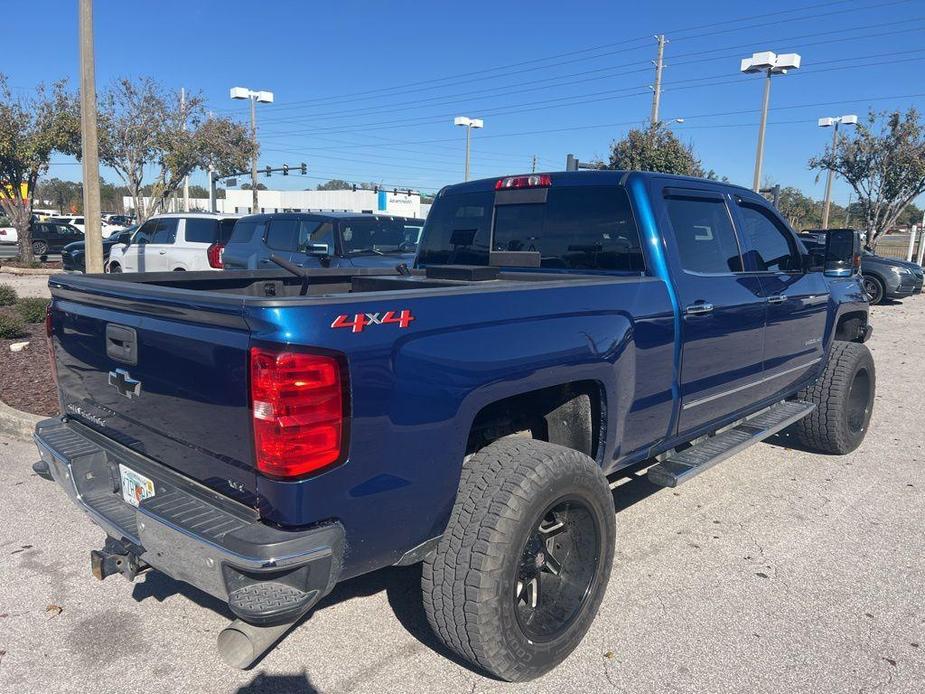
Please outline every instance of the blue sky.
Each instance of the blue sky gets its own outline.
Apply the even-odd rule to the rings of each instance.
[[[806,168],[807,157],[822,150],[831,134],[815,125],[818,117],[925,105],[925,4],[920,0],[781,1],[774,4],[664,0],[654,3],[602,2],[351,2],[135,1],[97,0],[95,10],[97,89],[117,77],[150,75],[172,88],[202,92],[211,110],[246,119],[246,105],[228,100],[228,87],[241,86],[274,91],[276,103],[257,106],[263,165],[308,163],[310,178],[273,176],[267,183],[274,188],[304,188],[333,177],[431,190],[463,178],[464,130],[451,125],[454,114],[484,118],[485,128],[473,134],[473,178],[528,171],[536,154],[539,170],[561,170],[570,151],[582,159],[607,156],[609,142],[648,119],[656,32],[667,36],[661,118],[685,118],[675,131],[692,144],[706,166],[745,186],[752,182],[762,78],[739,74],[739,59],[759,50],[801,53],[802,69],[773,80],[764,170],[766,177],[822,198],[824,181]],[[3,70],[15,88],[27,94],[39,81],[79,77],[76,1],[32,0],[28,13],[17,13],[3,36]],[[80,169],[58,156],[49,175],[76,180]],[[836,182],[834,200],[846,202],[848,187]],[[205,176],[197,172],[192,182],[205,184]]]

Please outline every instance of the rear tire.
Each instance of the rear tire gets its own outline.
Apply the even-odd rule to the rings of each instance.
[[[494,442],[474,455],[464,464],[458,494],[447,528],[434,554],[425,561],[422,574],[423,599],[428,621],[440,640],[463,658],[498,677],[512,682],[537,678],[562,662],[577,646],[587,632],[600,606],[610,575],[614,552],[615,530],[613,498],[607,481],[596,462],[578,451],[540,441],[513,437]]]
[[[31,245],[32,245],[33,256],[43,256],[47,254],[48,250],[48,246],[46,242],[42,241],[33,241]]]
[[[831,348],[826,368],[814,384],[799,392],[798,399],[814,403],[817,408],[793,426],[791,432],[801,444],[820,452],[843,455],[855,450],[862,442],[867,432],[874,402],[876,382],[875,366],[871,353],[865,345],[852,342],[835,341]]]

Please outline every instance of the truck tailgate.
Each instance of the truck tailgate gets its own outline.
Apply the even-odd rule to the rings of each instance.
[[[256,489],[247,383],[248,332],[233,301],[217,307],[177,305],[149,295],[133,300],[122,291],[118,297],[84,288],[68,288],[66,278],[61,280],[62,287],[52,280],[52,340],[63,413],[94,430],[221,493],[254,506]]]

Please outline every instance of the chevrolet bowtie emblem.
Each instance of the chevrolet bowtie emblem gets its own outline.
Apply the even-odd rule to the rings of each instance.
[[[116,388],[121,395],[129,399],[141,396],[141,382],[131,378],[130,374],[124,369],[117,369],[108,373],[108,384]]]

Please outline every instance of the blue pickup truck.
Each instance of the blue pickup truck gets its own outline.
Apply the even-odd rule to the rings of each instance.
[[[647,466],[652,483],[674,487],[742,449],[781,431],[793,444],[836,455],[852,451],[865,436],[874,401],[875,367],[864,342],[870,333],[867,300],[856,271],[859,247],[854,235],[830,233],[823,265],[816,265],[791,228],[763,198],[744,188],[693,178],[615,171],[536,174],[450,185],[436,196],[413,267],[304,269],[278,258],[281,269],[215,273],[52,276],[48,327],[62,414],[37,425],[38,472],[53,479],[108,535],[105,546],[90,553],[93,575],[133,577],[151,567],[223,600],[237,618],[219,635],[218,652],[229,664],[247,668],[339,582],[388,566],[422,563],[422,599],[432,629],[449,648],[492,675],[514,681],[538,677],[565,659],[587,632],[608,584],[617,538],[609,476],[630,465]]]

